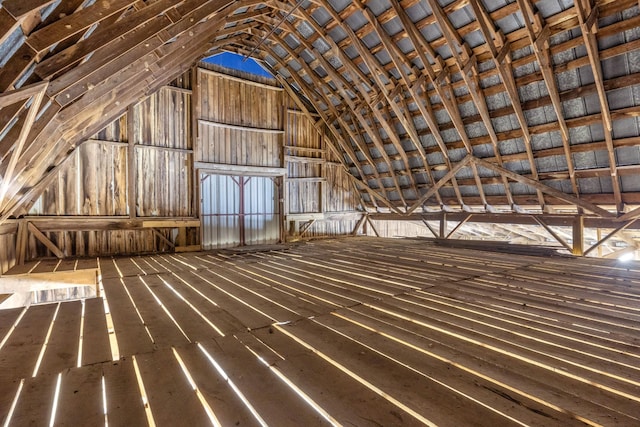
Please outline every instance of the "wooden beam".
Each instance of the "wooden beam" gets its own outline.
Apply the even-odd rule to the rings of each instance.
[[[156,228],[151,228],[152,232],[156,236],[163,242],[169,246],[169,248],[173,249],[177,246],[176,245],[168,239]]]
[[[481,32],[488,46],[490,52],[514,111],[519,124],[522,131],[525,149],[534,181],[538,180],[538,176],[536,164],[533,153],[530,134],[528,124],[525,117],[511,65],[511,54],[510,47],[505,38],[502,32],[491,19],[482,2],[478,0],[470,0],[469,3],[476,17]],[[545,210],[545,202],[544,197],[541,191],[537,190],[538,198],[542,209]]]
[[[356,224],[352,233],[353,236],[357,236],[358,233],[367,219],[367,214],[363,214]]]
[[[404,214],[409,215],[424,203],[431,197],[435,194],[435,192],[454,177],[461,169],[471,162],[473,158],[471,155],[467,155],[461,161],[454,165],[454,167],[437,182],[424,194],[416,201],[413,204]]]
[[[621,193],[621,186],[617,171],[617,165],[615,152],[613,144],[613,128],[611,114],[606,92],[604,86],[604,81],[601,60],[599,54],[598,42],[595,35],[598,30],[598,11],[597,6],[592,8],[590,0],[576,0],[574,4],[576,9],[585,46],[593,74],[599,100],[603,127],[609,162],[613,192],[616,199],[617,211],[619,212],[623,211],[623,205]]]
[[[445,238],[448,239],[459,229],[470,220],[473,215],[474,214],[469,214],[461,221],[459,221],[457,225],[447,234]]]
[[[2,185],[0,188],[0,209],[6,205],[5,197],[12,182],[14,172],[24,146],[31,127],[35,120],[40,107],[41,102],[44,96],[45,91],[49,83],[45,81],[32,88],[37,91],[31,95],[31,91],[26,91],[22,92],[23,95],[27,94],[33,98],[27,114],[27,117],[20,132],[18,139],[14,144],[13,152],[10,160],[2,180]]]
[[[250,166],[236,165],[222,164],[206,162],[200,162],[198,161],[194,163],[194,167],[204,172],[210,172],[234,175],[277,176],[283,176],[287,174],[287,168],[273,167]]]
[[[431,8],[445,39],[450,47],[451,51],[472,99],[479,113],[482,122],[490,137],[490,140],[493,147],[494,155],[499,165],[502,166],[503,164],[499,143],[486,102],[485,96],[482,90],[478,76],[477,62],[477,58],[472,51],[453,26],[437,0],[427,0]],[[515,203],[506,177],[502,176],[503,183],[505,194],[513,210],[515,210]]]
[[[211,121],[209,120],[199,119],[198,123],[203,125],[228,129],[267,134],[277,134],[279,135],[284,134],[284,131],[280,129],[260,128],[247,126],[242,126],[224,123]]]
[[[367,215],[366,218],[369,225],[370,225],[376,236],[376,237],[380,237],[380,234],[376,226],[373,222],[371,218]]]
[[[583,209],[587,210],[603,217],[614,217],[614,214],[593,204],[577,198],[573,196],[552,188],[542,183],[518,174],[498,165],[478,158],[473,158],[474,162],[479,165],[493,170],[501,175],[521,183],[526,184],[535,189]]]
[[[575,176],[575,171],[570,147],[569,132],[564,115],[561,100],[553,71],[553,64],[549,47],[550,30],[548,25],[544,25],[540,16],[531,6],[526,0],[516,0],[522,14],[524,18],[524,22],[535,57],[539,65],[545,85],[557,118],[565,156],[574,194],[579,198],[579,190]]]
[[[27,223],[28,229],[34,236],[38,240],[46,246],[56,257],[60,259],[64,258],[64,253],[32,223],[30,222]]]
[[[545,223],[542,217],[533,215],[532,218],[549,233],[552,237],[566,248],[569,252],[573,253],[573,247],[566,242],[561,236],[552,229],[549,225]]]
[[[4,108],[20,101],[25,101],[32,97],[36,96],[41,95],[46,88],[48,82],[39,82],[37,83],[31,84],[18,89],[12,90],[6,92],[0,93],[0,108]]]
[[[576,215],[573,222],[572,229],[573,239],[572,254],[578,256],[584,256],[584,217],[581,215]]]
[[[584,252],[584,256],[586,256],[595,249],[600,247],[604,243],[608,240],[613,237],[617,234],[628,228],[635,223],[639,219],[635,219],[619,226],[602,238],[592,246],[585,251]]]

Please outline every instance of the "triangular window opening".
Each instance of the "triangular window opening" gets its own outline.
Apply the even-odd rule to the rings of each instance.
[[[274,78],[274,76],[264,68],[256,61],[252,58],[248,58],[245,60],[243,55],[230,52],[223,52],[218,54],[208,57],[203,60],[204,62],[223,66],[223,67],[251,74],[270,78]]]

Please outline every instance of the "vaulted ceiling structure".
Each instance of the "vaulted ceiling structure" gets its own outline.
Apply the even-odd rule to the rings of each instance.
[[[355,179],[367,208],[399,216],[436,211],[526,214],[583,214],[628,226],[640,213],[640,12],[637,0],[455,0],[355,1],[339,0],[287,1],[171,0],[6,0],[0,1],[0,198],[0,220],[22,214],[37,195],[40,183],[76,146],[123,113],[128,106],[170,82],[203,57],[226,49],[261,60],[320,125],[327,127],[332,138],[331,145]]]

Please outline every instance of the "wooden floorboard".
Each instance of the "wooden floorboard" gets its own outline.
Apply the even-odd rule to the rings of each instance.
[[[82,421],[85,425],[97,425],[104,424],[104,409],[102,395],[102,366],[98,364],[82,368],[66,369],[61,376],[61,383],[55,421],[55,426],[78,426],[78,415],[81,413]]]
[[[640,264],[604,260],[512,254],[435,245],[427,240],[354,238],[318,241],[278,247],[99,259],[106,301],[96,297],[82,302],[61,303],[46,346],[45,342],[57,303],[0,312],[0,355],[0,415],[6,418],[20,383],[24,381],[10,425],[49,424],[58,375],[61,389],[56,418],[58,425],[77,425],[79,412],[90,425],[103,425],[105,401],[108,425],[146,425],[149,415],[157,425],[208,425],[208,407],[222,426],[289,426],[312,425],[405,426],[430,424],[444,426],[640,426]],[[94,257],[77,261],[42,260],[14,271],[61,271],[98,265]],[[121,360],[112,361],[110,335],[116,338]],[[134,364],[138,366],[148,403],[146,411]],[[36,377],[30,378],[40,353],[44,355]],[[82,329],[82,365],[76,368],[80,339]]]
[[[120,355],[125,356],[151,351],[153,348],[153,342],[147,332],[144,325],[128,295],[122,279],[119,278],[103,279],[103,284],[105,293],[113,320],[115,333]]]
[[[105,317],[104,302],[102,298],[93,298],[85,300],[85,309],[83,335],[82,357],[81,359],[82,365],[87,365],[111,360],[112,356],[109,340],[109,336]]]

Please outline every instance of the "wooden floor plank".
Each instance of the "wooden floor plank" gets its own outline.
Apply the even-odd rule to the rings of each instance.
[[[21,379],[6,380],[4,378],[0,383],[0,424],[4,426],[6,423],[6,418],[7,418],[15,396],[20,384]]]
[[[623,266],[616,261],[498,253],[471,248],[439,246],[430,240],[356,238],[319,240],[268,251],[254,248],[186,254],[169,254],[100,260],[104,286],[121,358],[113,363],[103,302],[99,297],[84,301],[83,366],[76,369],[80,302],[61,303],[37,378],[30,378],[57,305],[31,306],[0,350],[0,420],[8,411],[22,378],[26,378],[13,425],[48,424],[58,371],[63,371],[58,423],[74,424],[84,412],[92,425],[104,424],[101,391],[104,374],[109,425],[147,425],[147,419],[131,356],[139,362],[156,425],[207,425],[206,401],[223,425],[260,425],[250,407],[271,426],[324,425],[327,421],[293,389],[297,389],[343,425],[374,426],[421,425],[420,416],[441,425],[503,426],[518,422],[530,426],[640,425],[640,268],[636,262]],[[21,268],[42,271],[76,269],[76,261],[45,260]],[[0,311],[0,340],[9,332],[22,310]],[[202,344],[247,399],[246,405],[197,345]],[[174,355],[175,348],[194,381],[199,393],[193,390]],[[78,261],[78,268],[96,263],[95,257]],[[222,338],[208,322],[220,327]]]
[[[252,331],[254,335],[285,358],[274,364],[281,372],[342,425],[373,426],[385,425],[422,426],[423,424],[358,381],[321,358],[309,351],[278,331],[279,330],[266,330]]]
[[[226,312],[232,317],[236,319],[242,324],[244,329],[251,329],[263,327],[271,324],[274,320],[266,314],[261,313],[250,307],[235,299],[218,288],[216,278],[202,272],[185,272],[180,275],[197,289],[212,300],[216,302]]]
[[[40,426],[49,425],[51,416],[58,374],[46,374],[36,377],[26,379],[11,420],[11,426]]]
[[[77,360],[82,310],[82,305],[81,301],[62,302],[60,305],[39,371],[41,373],[58,373],[68,368],[76,366]]]
[[[388,330],[393,335],[399,335],[411,342],[417,337],[423,342],[422,346],[445,352],[448,359],[473,368],[473,370],[522,390],[533,396],[539,396],[544,400],[550,402],[572,413],[581,415],[598,423],[617,417],[633,424],[633,408],[637,406],[633,402],[618,398],[594,386],[559,375],[560,369],[556,371],[511,356],[480,344],[474,344],[437,329],[423,327],[410,320],[400,318],[366,307],[355,307],[349,310],[376,321],[375,327],[384,331]],[[559,388],[554,387],[557,383]],[[350,313],[348,317],[353,317]]]
[[[316,293],[317,289],[321,292],[326,291],[325,297],[331,301],[344,306],[352,305],[355,302],[360,302],[368,301],[381,297],[377,292],[369,292],[364,289],[354,289],[345,284],[328,282],[315,277],[311,277],[303,271],[295,271],[268,263],[261,263],[250,267],[271,277],[275,276],[278,280],[283,279],[296,284],[303,285],[305,289],[313,289],[308,292]]]
[[[128,258],[123,257],[121,258],[114,258],[112,262],[116,265],[119,272],[123,277],[127,277],[140,275],[145,273],[138,267],[134,257]]]
[[[163,349],[156,351],[136,356],[142,378],[153,416],[157,423],[170,426],[187,425],[199,426],[209,424],[209,419],[204,408],[191,388],[178,363],[171,349]]]
[[[55,426],[77,426],[80,422],[85,425],[92,425],[96,426],[104,424],[104,411],[102,395],[102,367],[99,363],[95,365],[78,368],[67,369],[62,373],[61,382],[55,421]]]
[[[13,308],[11,309],[6,309],[0,310],[0,342],[11,332],[15,323],[23,311],[27,309],[23,308]]]
[[[74,271],[76,268],[77,260],[73,259],[65,259],[61,260],[58,261],[60,261],[55,271]]]
[[[82,365],[86,365],[103,362],[111,360],[112,354],[111,352],[104,308],[104,302],[102,298],[92,298],[85,301],[82,359]]]
[[[43,259],[38,264],[31,272],[32,273],[50,273],[54,271],[60,262],[60,260],[56,259]]]
[[[142,426],[147,425],[147,419],[133,363],[130,357],[122,360],[101,364],[105,382],[107,412],[109,425],[122,426]]]
[[[188,276],[184,273],[172,274],[162,274],[162,278],[171,286],[175,289],[191,304],[225,334],[231,334],[239,331],[246,330],[246,327],[237,319],[228,313],[212,299],[208,299],[207,295],[191,284],[194,280],[195,276]]]
[[[203,346],[221,367],[267,424],[276,426],[315,425],[319,426],[328,424],[319,415],[262,363],[234,337],[226,337],[202,342]]]
[[[146,326],[149,330],[153,339],[155,347],[167,347],[187,344],[189,341],[174,322],[166,311],[156,300],[145,284],[149,277],[124,277],[124,283],[132,298]]]
[[[583,426],[583,422],[564,412],[555,410],[523,395],[518,395],[510,388],[479,375],[470,377],[469,372],[464,370],[457,363],[451,363],[432,351],[433,345],[421,347],[418,340],[409,341],[404,347],[396,341],[397,336],[387,337],[374,331],[373,327],[380,328],[380,324],[351,315],[352,318],[365,321],[365,326],[371,326],[372,330],[336,316],[324,316],[315,320],[320,324],[332,328],[369,347],[413,369],[432,380],[436,388],[440,384],[450,387],[469,402],[464,407],[476,406],[474,410],[480,413],[487,411],[498,411],[505,417],[511,417],[527,425],[548,425],[552,423],[568,426]],[[480,402],[482,406],[472,405],[474,400]],[[455,362],[462,362],[454,358]]]
[[[108,301],[120,354],[126,356],[151,351],[153,348],[153,343],[146,331],[144,325],[136,312],[135,308],[128,295],[120,278],[105,278],[103,282],[106,297]]]
[[[14,379],[27,378],[31,376],[45,340],[51,322],[57,308],[57,304],[44,304],[46,305],[31,306],[24,315],[0,352],[0,377],[1,381],[6,381]]]
[[[324,303],[308,301],[299,298],[279,288],[275,289],[266,282],[256,277],[235,269],[225,268],[218,268],[215,273],[227,279],[217,283],[221,286],[228,285],[234,285],[225,288],[239,297],[245,299],[252,301],[257,306],[272,309],[277,306],[285,310],[278,314],[275,311],[273,315],[278,321],[288,321],[296,318],[313,316],[326,312],[327,307]]]
[[[247,407],[233,391],[226,380],[218,373],[197,345],[189,345],[178,349],[177,350],[185,364],[193,380],[212,410],[216,417],[223,426],[258,426],[260,425]]]
[[[211,324],[215,325],[212,318],[210,323],[205,320],[186,302],[186,298],[182,299],[164,283],[171,278],[166,275],[154,275],[145,277],[145,281],[171,314],[180,327],[193,343],[205,339],[221,336],[219,332]],[[175,290],[181,295],[182,288],[179,287]]]
[[[359,303],[361,300],[347,297],[336,292],[327,290],[322,284],[312,284],[310,280],[295,280],[275,271],[271,271],[261,267],[259,264],[253,264],[236,267],[241,271],[258,279],[275,288],[279,288],[300,298],[318,303],[322,303],[324,312],[334,307],[343,306],[347,306]]]
[[[120,273],[117,268],[114,258],[100,258],[100,267],[102,279],[115,278],[120,277]]]

